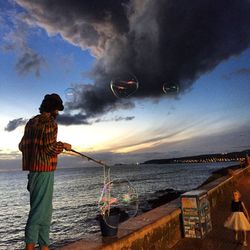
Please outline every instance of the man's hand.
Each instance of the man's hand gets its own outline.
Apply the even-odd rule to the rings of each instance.
[[[71,144],[65,143],[63,143],[63,148],[68,151],[70,151],[72,147]]]

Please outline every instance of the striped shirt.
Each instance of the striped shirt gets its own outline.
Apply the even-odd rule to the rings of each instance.
[[[25,127],[24,136],[19,144],[19,148],[22,153],[22,169],[25,171],[36,171],[40,172],[55,171],[57,164],[57,155],[63,151],[63,142],[57,142],[57,124],[52,116],[44,113],[36,116],[29,120]]]

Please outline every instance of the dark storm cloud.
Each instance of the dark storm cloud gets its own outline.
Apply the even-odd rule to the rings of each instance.
[[[57,117],[57,119],[58,123],[64,125],[83,124],[88,125],[90,124],[87,119],[88,117],[86,115],[78,114],[74,115],[66,114],[61,114],[61,115]]]
[[[78,113],[78,114],[73,115],[67,114],[60,114],[57,118],[58,123],[62,125],[91,125],[92,123],[105,122],[116,121],[114,122],[123,121],[129,121],[134,119],[135,118],[134,116],[122,117],[116,117],[108,119],[98,119],[91,121],[89,121],[89,116]]]
[[[57,118],[58,124],[69,126],[67,125],[91,125],[92,123],[105,122],[109,122],[113,121],[117,122],[122,121],[130,121],[134,119],[135,118],[134,116],[122,117],[116,117],[108,119],[97,119],[92,122],[89,121],[89,116],[83,115],[79,113],[79,114],[72,115],[68,114],[60,114]],[[10,120],[4,130],[10,132],[14,130],[18,127],[22,126],[26,124],[28,120],[23,118],[17,118],[19,119]]]
[[[26,21],[44,28],[51,34],[59,34],[67,41],[84,49],[89,49],[97,60],[92,70],[91,74],[94,80],[93,88],[88,91],[82,91],[77,102],[70,106],[72,110],[78,109],[89,117],[101,115],[112,110],[127,107],[133,107],[132,99],[126,101],[126,107],[121,99],[113,97],[109,86],[110,80],[127,72],[134,74],[139,80],[140,86],[138,90],[132,97],[137,98],[156,98],[167,97],[163,94],[162,87],[164,83],[175,83],[179,85],[180,93],[185,93],[199,76],[206,72],[210,71],[220,63],[233,55],[239,54],[249,47],[250,41],[250,0],[237,1],[233,0],[154,0],[130,0],[125,1],[109,0],[102,1],[98,0],[84,1],[76,0],[72,1],[62,0],[16,0],[17,3],[27,10]]]
[[[48,0],[36,1],[16,0],[16,2],[29,11],[29,15],[25,17],[28,23],[36,23],[47,30],[50,33],[60,33],[65,39],[74,44],[81,47],[83,49],[90,48],[95,55],[102,54],[105,49],[107,43],[112,37],[116,33],[128,32],[128,20],[126,16],[126,4],[130,1],[126,0],[119,1],[115,0],[98,1],[100,0],[83,1],[79,0],[70,1],[64,0]]]
[[[73,116],[74,115],[66,114],[61,114],[61,115],[57,117],[58,124],[65,125],[82,124],[88,125],[90,124],[87,120],[87,119],[86,115],[77,114]],[[26,124],[28,120],[23,118],[17,118],[19,119],[10,120],[4,130],[10,132],[14,130],[18,127],[22,126]]]
[[[9,132],[14,130],[18,127],[26,124],[27,122],[27,120],[22,118],[17,118],[19,119],[15,119],[10,121],[9,122],[5,128],[6,129],[4,130]]]
[[[118,101],[112,94],[109,86],[100,84],[100,85],[95,84],[93,85],[90,84],[86,85],[76,85],[72,94],[75,95],[75,99],[73,101],[66,103],[65,112],[69,112],[72,110],[79,110],[86,115],[86,120],[94,117],[98,115],[119,109],[132,109],[135,105],[130,100],[126,99],[121,99]]]

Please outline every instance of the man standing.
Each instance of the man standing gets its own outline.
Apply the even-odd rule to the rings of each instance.
[[[23,157],[22,160],[23,171],[29,171],[28,178],[28,184],[27,188],[30,193],[30,210],[25,230],[25,234],[26,250],[34,250],[37,242],[42,250],[48,250],[49,242],[49,234],[52,215],[52,202],[54,179],[54,171],[56,170],[57,162],[57,156],[64,150],[71,150],[71,145],[67,143],[57,142],[57,124],[55,119],[58,114],[58,111],[62,111],[64,108],[63,103],[59,95],[54,93],[45,95],[40,107],[40,114],[30,119],[25,127],[24,135],[19,145]]]

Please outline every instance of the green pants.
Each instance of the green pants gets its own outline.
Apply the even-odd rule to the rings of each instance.
[[[25,243],[32,243],[36,244],[37,243],[41,246],[49,246],[49,236],[52,214],[52,203],[54,180],[54,172],[30,172],[28,175],[28,185],[27,187],[30,193],[30,210],[27,222],[25,229]]]

